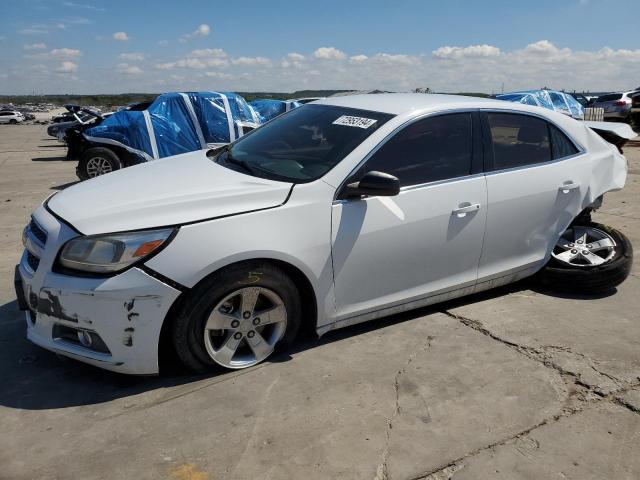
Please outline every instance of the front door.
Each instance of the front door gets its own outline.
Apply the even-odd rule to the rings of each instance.
[[[473,132],[473,113],[466,112],[426,117],[405,127],[375,152],[348,182],[354,181],[369,171],[381,171],[398,177],[401,183],[401,193],[393,197],[371,197],[354,200],[336,200],[332,208],[332,247],[337,313],[340,319],[420,299],[440,292],[475,283],[484,233],[486,210],[486,186],[484,177],[478,170],[477,162],[480,158],[479,132]]]

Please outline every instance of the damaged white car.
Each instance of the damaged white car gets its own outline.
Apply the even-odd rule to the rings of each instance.
[[[540,108],[485,99],[421,94],[385,94],[327,98],[291,111],[219,150],[194,152],[133,167],[68,188],[50,198],[36,210],[24,232],[25,252],[16,271],[16,292],[26,315],[28,338],[44,348],[106,369],[133,374],[157,374],[161,345],[170,345],[185,365],[200,372],[216,365],[236,369],[253,366],[290,344],[300,329],[309,328],[321,335],[333,329],[503,285],[539,272],[542,280],[555,288],[588,292],[614,288],[628,276],[632,255],[631,244],[621,232],[591,223],[589,215],[606,192],[623,188],[628,166],[619,149],[581,121]],[[621,145],[632,133],[603,124],[600,129]]]

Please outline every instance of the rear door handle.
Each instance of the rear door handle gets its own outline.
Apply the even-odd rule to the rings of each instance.
[[[569,193],[569,191],[579,189],[580,187],[580,183],[571,181],[568,181],[559,186],[559,190],[563,193]]]
[[[461,218],[462,217],[466,216],[467,213],[471,213],[480,210],[480,203],[474,203],[464,202],[457,208],[452,211],[452,215],[455,215]]]

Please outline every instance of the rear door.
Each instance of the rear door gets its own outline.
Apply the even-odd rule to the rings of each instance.
[[[546,259],[559,237],[579,212],[588,186],[589,169],[585,167],[585,158],[582,149],[556,126],[534,115],[501,112],[483,112],[488,201],[487,224],[482,255],[479,266],[479,281],[498,277],[538,266]]]
[[[482,149],[479,122],[472,122],[478,113],[465,112],[433,116],[421,119],[405,127],[373,154],[346,183],[356,181],[369,171],[381,171],[398,177],[401,184],[400,194],[393,197],[368,197],[356,200],[335,200],[332,209],[332,251],[337,311],[339,319],[420,299],[461,286],[472,286],[476,281],[485,223],[486,190],[482,167]]]

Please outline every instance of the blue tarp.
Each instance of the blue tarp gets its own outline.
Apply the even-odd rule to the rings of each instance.
[[[264,123],[288,111],[301,106],[301,104],[295,101],[286,101],[270,99],[258,99],[253,101],[249,104],[256,112],[260,120],[260,123]]]
[[[103,120],[101,124],[86,130],[83,135],[92,142],[120,145],[145,160],[151,160],[202,149],[215,145],[228,143],[243,135],[243,129],[254,128],[260,124],[259,119],[241,96],[234,93],[202,92],[189,92],[185,93],[168,93],[161,95],[144,111],[121,110]]]
[[[543,89],[544,90],[531,90],[514,92],[496,95],[496,99],[538,106],[559,112],[573,117],[577,119],[584,119],[584,108],[570,95],[563,92]]]

